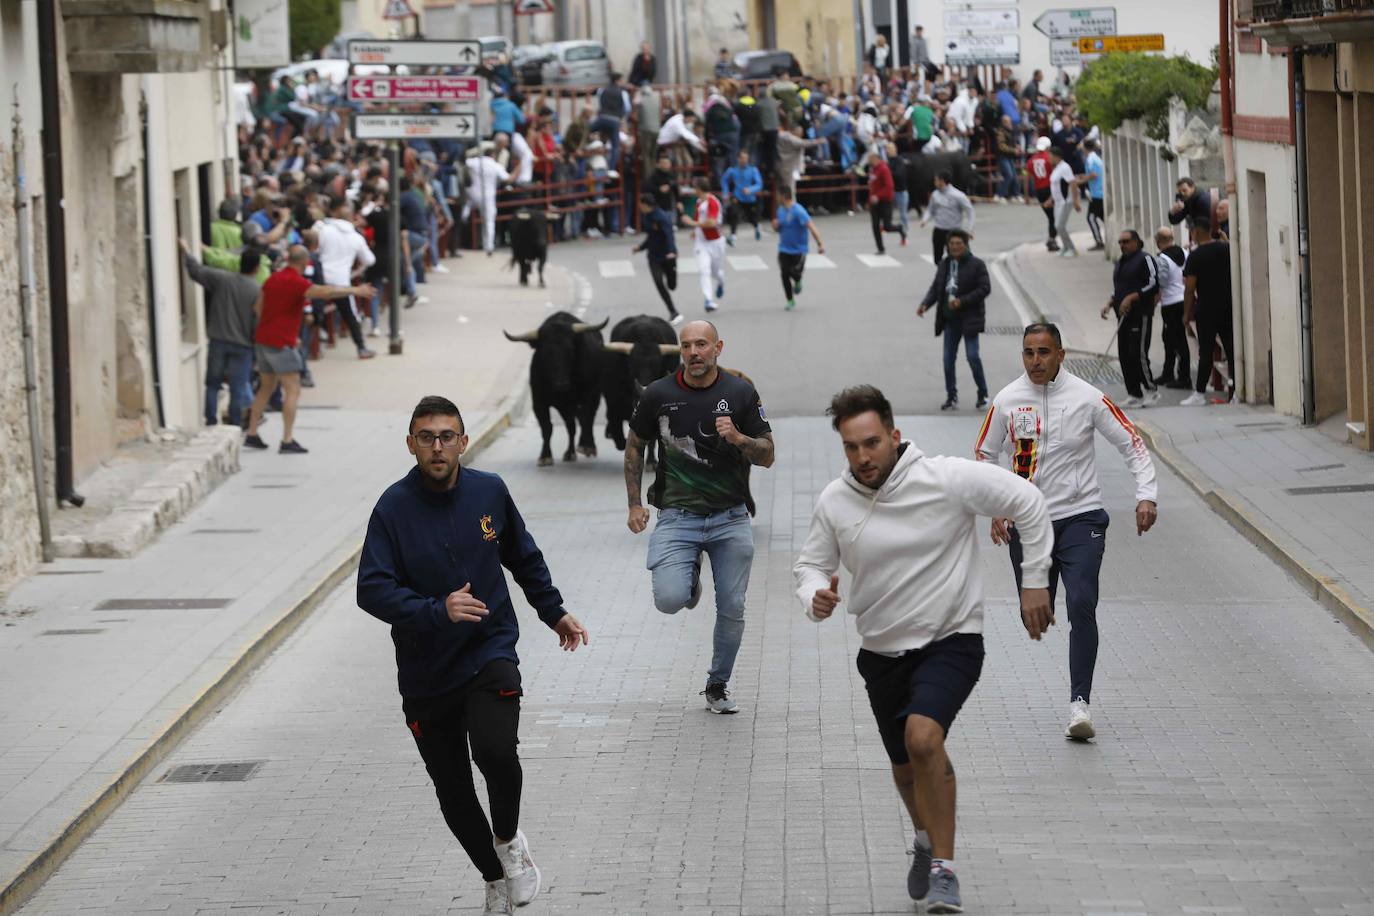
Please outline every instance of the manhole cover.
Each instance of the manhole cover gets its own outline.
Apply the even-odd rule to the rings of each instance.
[[[1357,493],[1374,491],[1374,484],[1346,484],[1342,485],[1318,486],[1291,488],[1284,490],[1287,494],[1297,496],[1338,494],[1343,493]]]
[[[221,762],[186,764],[177,766],[168,771],[158,782],[167,783],[242,782],[253,776],[265,761],[244,761],[240,762]]]
[[[1113,361],[1101,356],[1088,356],[1086,357],[1071,357],[1064,360],[1064,365],[1071,373],[1099,387],[1123,384],[1123,378],[1117,365]]]
[[[984,333],[993,335],[1010,336],[1022,336],[1024,328],[1020,326],[1002,325],[985,326]]]
[[[219,609],[227,607],[235,599],[225,598],[128,598],[124,599],[107,599],[96,606],[95,610],[165,610],[198,609]]]
[[[68,629],[51,629],[42,631],[39,635],[46,636],[63,636],[92,635],[105,632],[105,628],[70,628]]]

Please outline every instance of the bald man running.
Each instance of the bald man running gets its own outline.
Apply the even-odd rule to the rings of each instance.
[[[650,538],[647,561],[656,608],[667,615],[695,607],[701,596],[701,559],[703,552],[710,557],[716,595],[716,619],[712,660],[703,692],[709,711],[726,715],[739,711],[727,688],[744,630],[744,608],[754,551],[750,519],[755,509],[748,485],[751,466],[772,467],[775,446],[759,395],[746,377],[717,366],[723,344],[713,323],[699,320],[686,323],[679,332],[682,364],[676,372],[651,384],[642,394],[631,419],[624,463],[629,508],[628,527],[636,534],[646,529],[650,518],[641,493],[644,443],[658,438],[661,458],[647,501],[660,512]]]

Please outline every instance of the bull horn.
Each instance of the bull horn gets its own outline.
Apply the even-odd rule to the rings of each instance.
[[[537,330],[532,330],[519,335],[513,335],[503,329],[504,336],[511,342],[536,342],[538,335]]]
[[[609,316],[600,323],[596,325],[580,322],[574,323],[572,327],[574,333],[581,333],[585,331],[602,331],[607,325],[609,321]]]
[[[659,343],[660,355],[677,355],[680,353],[681,349],[679,344],[671,344]]]
[[[603,342],[603,347],[606,351],[629,355],[633,349],[633,344],[625,341],[612,341],[608,342]]]

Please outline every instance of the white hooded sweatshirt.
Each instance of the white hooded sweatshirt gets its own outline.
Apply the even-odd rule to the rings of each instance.
[[[815,591],[826,588],[841,564],[852,575],[852,584],[841,588],[842,604],[853,615],[865,650],[887,654],[905,652],[957,633],[982,633],[983,593],[976,520],[980,516],[1013,518],[1023,544],[1023,588],[1047,588],[1053,534],[1043,497],[1036,488],[1003,469],[955,457],[927,456],[907,441],[888,480],[876,491],[861,484],[849,470],[823,490],[817,501],[808,536],[794,567],[798,595],[809,618]]]

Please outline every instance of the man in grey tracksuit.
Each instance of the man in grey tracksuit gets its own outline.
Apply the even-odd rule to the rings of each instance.
[[[967,195],[952,184],[952,174],[946,170],[935,175],[934,189],[931,193],[926,210],[921,220],[921,226],[933,220],[932,245],[933,260],[937,265],[945,255],[949,233],[954,230],[961,230],[971,234],[975,218],[974,208]]]

